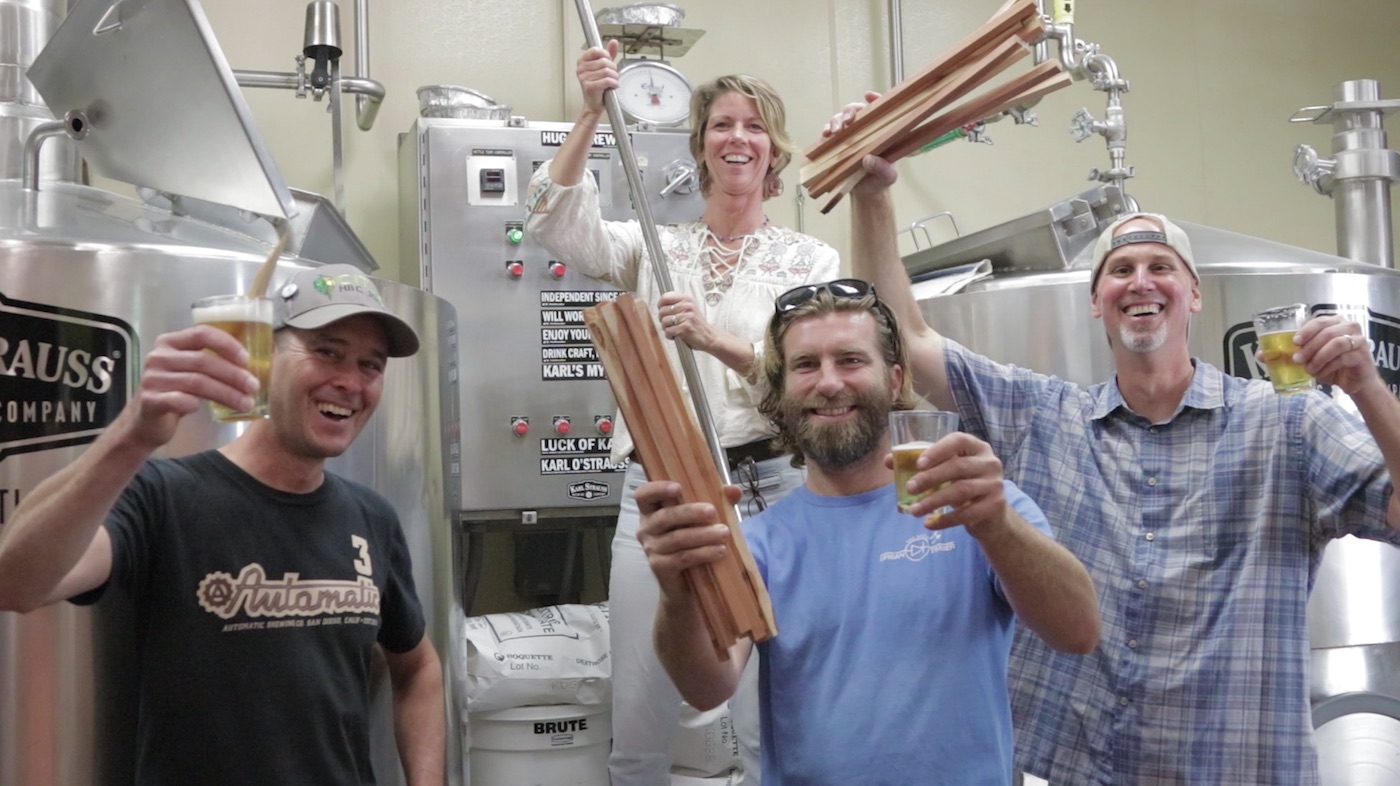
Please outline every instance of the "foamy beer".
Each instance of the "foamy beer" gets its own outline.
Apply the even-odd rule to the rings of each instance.
[[[239,412],[215,402],[210,402],[214,419],[219,422],[232,422],[259,419],[268,416],[267,398],[270,378],[274,314],[273,301],[268,298],[253,298],[242,295],[221,295],[203,298],[195,302],[192,307],[193,321],[197,324],[208,324],[234,337],[249,352],[248,369],[259,381],[259,389],[252,394],[254,405],[250,410]]]
[[[894,464],[897,501],[900,512],[906,512],[920,499],[928,493],[916,495],[907,491],[907,484],[917,471],[916,461],[927,449],[944,436],[957,431],[959,421],[957,413],[938,411],[918,410],[890,411],[889,423]]]
[[[1298,348],[1293,337],[1308,318],[1306,304],[1299,303],[1267,309],[1255,315],[1253,319],[1260,350],[1268,367],[1271,381],[1277,393],[1288,394],[1311,390],[1314,386],[1313,378],[1302,364],[1296,363],[1291,358]]]

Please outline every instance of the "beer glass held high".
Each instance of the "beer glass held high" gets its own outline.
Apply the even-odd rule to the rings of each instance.
[[[912,494],[907,489],[908,482],[917,471],[916,462],[926,449],[943,437],[958,431],[958,414],[950,412],[922,410],[890,411],[889,421],[898,507],[901,512],[907,512],[924,494]]]
[[[214,420],[225,423],[260,419],[268,416],[267,396],[271,366],[274,312],[272,300],[268,298],[254,298],[241,295],[222,295],[202,298],[192,305],[193,321],[197,324],[208,324],[231,335],[243,345],[249,356],[248,369],[259,381],[259,389],[253,394],[254,406],[246,411],[236,411],[215,402],[210,402]]]
[[[1276,391],[1282,395],[1312,390],[1315,381],[1303,365],[1293,361],[1292,357],[1298,348],[1293,336],[1308,318],[1306,305],[1299,303],[1267,309],[1256,314],[1253,319],[1260,350],[1269,370],[1270,379]]]

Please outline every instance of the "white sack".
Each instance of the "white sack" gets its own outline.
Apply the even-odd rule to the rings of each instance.
[[[673,770],[669,773],[669,786],[741,786],[746,782],[743,769],[735,769],[724,773],[709,777],[703,777],[687,774]]]
[[[672,751],[672,768],[684,770],[693,775],[707,776],[718,775],[740,767],[739,744],[729,709],[730,705],[726,702],[706,712],[700,712],[688,704],[682,704],[680,726],[675,738]]]
[[[458,692],[470,713],[537,705],[571,704],[594,705],[611,703],[609,631],[607,604],[556,605],[521,612],[492,614],[464,619]]]

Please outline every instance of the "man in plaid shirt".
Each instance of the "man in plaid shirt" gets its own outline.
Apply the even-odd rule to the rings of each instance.
[[[868,156],[867,175],[852,199],[854,273],[873,281],[898,316],[907,338],[916,390],[940,407],[960,412],[965,430],[989,442],[1014,481],[1043,508],[1062,542],[1088,567],[1100,594],[1101,644],[1087,657],[1054,652],[1027,630],[1018,634],[1011,663],[1018,766],[1059,786],[1091,784],[1317,784],[1308,693],[1306,603],[1326,543],[1347,534],[1400,544],[1400,502],[1393,497],[1391,477],[1400,469],[1400,403],[1381,379],[1359,326],[1334,316],[1313,318],[1296,333],[1297,357],[1318,381],[1339,387],[1355,402],[1359,418],[1318,393],[1278,396],[1267,382],[1236,379],[1189,354],[1190,316],[1201,309],[1199,280],[1185,232],[1161,215],[1133,214],[1117,220],[1097,242],[1091,281],[1093,317],[1103,320],[1118,372],[1113,380],[1085,389],[1067,381],[995,362],[937,334],[924,321],[900,259],[888,187],[896,178],[888,162]]]

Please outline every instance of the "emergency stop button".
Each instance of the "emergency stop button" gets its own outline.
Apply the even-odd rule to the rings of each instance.
[[[511,429],[514,435],[518,437],[523,437],[529,432],[529,426],[528,417],[519,416],[511,418]]]

